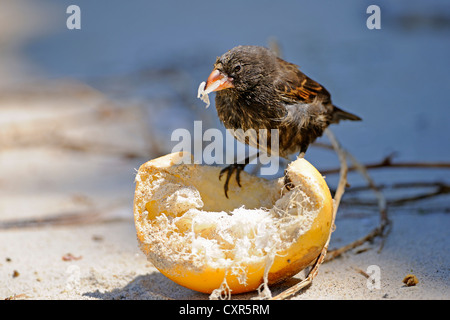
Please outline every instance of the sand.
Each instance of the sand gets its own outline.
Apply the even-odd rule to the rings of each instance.
[[[53,227],[4,230],[0,233],[0,268],[1,272],[0,285],[0,298],[15,297],[22,299],[173,299],[208,299],[208,295],[195,292],[177,285],[158,272],[138,249],[133,222],[130,218],[124,220],[76,226]],[[297,299],[449,299],[449,260],[446,254],[446,227],[442,222],[443,216],[437,214],[426,216],[404,216],[393,218],[393,227],[381,253],[377,253],[377,246],[369,246],[369,250],[359,254],[349,253],[340,258],[322,265],[318,275],[310,287],[292,298]],[[368,288],[368,280],[359,270],[366,271],[370,265],[380,266],[380,288]],[[416,286],[408,287],[401,281],[408,274],[415,274],[419,281]],[[345,233],[347,228],[353,228],[353,222],[343,221],[334,235]],[[276,294],[296,281],[291,280],[286,283],[272,288],[272,293]],[[257,296],[254,293],[232,296],[232,299],[247,299]]]

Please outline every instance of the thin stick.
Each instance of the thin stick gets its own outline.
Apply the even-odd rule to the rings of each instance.
[[[369,186],[374,192],[377,198],[382,222],[386,221],[388,220],[387,213],[387,203],[385,198],[381,191],[379,190],[373,180],[368,173],[368,172],[364,165],[363,165],[357,161],[355,157],[351,154],[349,152],[345,151],[346,152],[346,156],[352,161],[354,166],[367,181]]]
[[[400,189],[423,188],[432,188],[442,189],[442,193],[448,193],[450,189],[450,185],[447,184],[441,181],[409,181],[411,182],[393,183],[392,185],[384,184],[379,184],[376,186],[380,189],[385,189],[389,188],[394,189]],[[368,186],[363,186],[359,186],[353,187],[347,189],[347,193],[365,191],[371,188]]]
[[[37,228],[51,226],[61,226],[72,225],[91,224],[100,222],[104,223],[109,222],[113,222],[122,220],[122,217],[108,217],[107,213],[121,204],[117,204],[117,205],[106,207],[102,209],[98,208],[90,208],[82,210],[64,213],[52,214],[46,215],[39,217],[34,217],[19,219],[15,219],[3,221],[0,221],[0,230],[16,229],[23,228]]]
[[[342,197],[344,193],[347,182],[347,176],[348,168],[346,160],[346,154],[337,140],[331,130],[327,129],[325,132],[332,144],[338,155],[341,165],[340,178],[336,192],[334,196],[333,217],[332,215],[331,231],[326,243],[306,278],[295,285],[272,298],[272,300],[282,300],[296,294],[304,288],[310,285],[315,277],[317,276],[320,266],[325,260],[331,236],[332,230],[334,230],[334,224],[338,208]]]
[[[387,199],[386,202],[388,207],[401,206],[405,204],[435,197],[442,195],[450,194],[450,185],[439,181],[433,182],[419,182],[397,183],[391,185],[383,184],[379,184],[376,186],[378,190],[387,189],[402,189],[421,188],[434,189],[432,190],[424,191],[411,196],[398,197],[394,199]],[[378,201],[374,202],[370,200],[361,200],[354,198],[345,200],[345,205],[357,206],[370,207],[378,204]],[[372,186],[366,186],[351,187],[346,190],[347,194],[352,193],[356,193],[372,189]]]
[[[375,169],[392,168],[416,168],[439,169],[450,169],[450,163],[442,162],[396,162],[398,163],[392,162],[392,155],[391,155],[378,162],[370,164],[365,164],[364,167],[367,170]],[[338,173],[340,168],[334,168],[332,169],[321,170],[321,173],[325,175],[330,174]],[[348,171],[353,171],[358,170],[358,166],[351,166]]]
[[[329,261],[335,258],[352,249],[353,249],[378,236],[384,236],[387,228],[391,223],[388,218],[387,209],[387,203],[385,198],[372,179],[369,175],[366,168],[355,159],[349,152],[345,151],[346,156],[352,161],[354,166],[367,181],[369,186],[374,192],[377,198],[380,215],[380,224],[367,235],[347,245],[335,250],[330,251],[326,261]],[[382,241],[379,251],[384,247],[384,241]]]

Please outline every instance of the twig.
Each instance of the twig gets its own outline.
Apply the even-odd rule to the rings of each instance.
[[[100,210],[88,209],[81,211],[66,213],[62,213],[38,217],[19,219],[15,219],[7,221],[0,221],[0,230],[23,228],[35,228],[47,226],[60,226],[69,225],[92,224],[100,221],[105,222],[112,222],[120,219],[114,217],[110,218],[105,218],[105,214],[111,210],[111,208],[107,208]]]
[[[356,168],[367,181],[369,186],[374,192],[378,201],[378,204],[380,212],[380,216],[382,224],[388,223],[387,208],[387,203],[385,197],[375,184],[374,182],[368,173],[366,167],[359,163],[354,156],[349,153],[350,152],[345,151],[347,156],[353,163],[353,164]]]
[[[357,247],[362,245],[368,241],[370,241],[374,238],[383,234],[383,231],[386,226],[379,226],[370,232],[370,233],[363,237],[353,242],[338,249],[332,250],[329,251],[327,258],[325,261],[326,262],[330,261],[338,257],[344,253]],[[383,247],[380,247],[380,251],[381,249]]]
[[[355,248],[373,239],[378,236],[384,237],[388,233],[387,228],[390,224],[387,212],[387,202],[383,194],[375,184],[364,165],[360,164],[352,154],[343,149],[335,137],[328,128],[325,132],[339,158],[340,164],[340,179],[334,197],[333,220],[332,226],[334,227],[334,223],[337,211],[339,206],[347,184],[347,174],[349,170],[346,160],[348,158],[353,164],[353,170],[356,170],[367,180],[369,188],[375,193],[380,214],[380,224],[367,235],[339,249],[331,251],[327,253],[329,243],[331,236],[331,232],[326,244],[306,278],[290,288],[273,298],[276,300],[285,299],[297,293],[304,288],[310,285],[317,274],[321,264],[331,260],[350,250]],[[384,245],[383,240],[378,251],[381,251]],[[328,145],[323,145],[328,149]]]
[[[5,298],[4,300],[20,300],[30,298],[30,296],[29,295],[25,293],[20,293],[22,294],[14,294],[11,296]]]
[[[320,265],[324,262],[324,259],[327,251],[328,241],[327,244],[322,250],[312,268],[309,272],[306,278],[271,299],[272,300],[282,300],[286,299],[291,296],[296,294],[306,287],[312,284],[313,279],[317,276],[319,269]]]
[[[268,44],[269,48],[273,53],[279,57],[282,57],[282,52],[281,47],[279,42],[276,37],[271,37],[270,39],[269,37]]]
[[[340,177],[337,189],[334,196],[334,200],[333,213],[331,227],[334,231],[334,223],[339,205],[347,184],[347,176],[348,168],[346,160],[346,154],[345,152],[331,131],[328,128],[325,132],[332,144],[339,158],[341,164]],[[325,245],[305,279],[274,297],[271,300],[282,300],[296,294],[304,288],[310,285],[315,277],[317,276],[320,266],[325,260],[332,232],[330,234]]]
[[[413,196],[404,197],[396,199],[391,200],[387,200],[388,205],[392,207],[395,206],[401,206],[405,204],[406,203],[413,202],[426,199],[435,197],[439,195],[443,195],[449,193],[448,190],[439,189],[434,191],[420,194]],[[346,204],[354,206],[368,206],[368,207],[376,205],[376,203],[369,201],[365,201],[353,199],[354,200],[346,200],[345,203]]]
[[[393,155],[389,155],[380,161],[376,163],[369,164],[365,164],[364,166],[366,170],[374,169],[391,168],[426,168],[431,169],[429,168],[442,169],[450,169],[450,163],[442,162],[400,162],[394,163],[392,160]],[[338,168],[331,169],[321,170],[321,173],[325,175],[334,174],[339,172]],[[358,170],[358,166],[351,166],[348,171],[353,171]]]
[[[376,186],[380,189],[384,189],[388,188],[395,189],[421,188],[429,188],[433,187],[437,188],[442,189],[442,193],[449,193],[450,185],[440,181],[429,182],[425,181],[410,181],[412,182],[395,183],[391,185],[383,184],[379,184]],[[351,193],[363,191],[370,189],[370,186],[363,185],[365,186],[353,186],[347,189],[346,193]]]
[[[344,253],[361,245],[368,241],[370,241],[376,237],[379,236],[383,237],[387,234],[386,230],[389,231],[387,228],[391,223],[388,218],[387,209],[387,202],[384,196],[375,184],[369,175],[366,168],[355,159],[349,152],[345,151],[347,157],[352,161],[354,166],[367,181],[369,186],[374,192],[376,196],[379,209],[380,217],[380,224],[367,235],[347,245],[335,250],[330,251],[327,257],[326,261],[329,261],[343,254]],[[384,245],[384,239],[380,245],[379,252],[380,252]]]
[[[439,181],[435,182],[417,182],[399,183],[391,185],[382,184],[376,185],[379,190],[390,188],[388,189],[400,189],[423,188],[434,188],[430,191],[424,191],[420,193],[413,195],[398,197],[394,199],[388,199],[387,202],[388,206],[400,206],[408,203],[436,197],[436,196],[450,194],[450,185]],[[345,204],[355,206],[364,206],[368,207],[373,206],[378,204],[372,201],[368,200],[360,200],[355,198],[345,199]],[[356,187],[351,187],[346,190],[347,193],[355,193],[368,190],[372,188],[369,186],[360,186]]]
[[[370,275],[366,273],[366,272],[359,268],[355,267],[353,269],[357,272],[362,275],[367,279],[370,278]]]

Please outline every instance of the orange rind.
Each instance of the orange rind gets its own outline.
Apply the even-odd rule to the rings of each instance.
[[[294,187],[287,191],[284,185],[284,178],[269,180],[241,172],[241,187],[231,180],[227,199],[224,194],[223,183],[218,178],[221,167],[193,164],[185,164],[180,160],[191,158],[190,154],[181,152],[171,154],[146,162],[140,167],[136,176],[136,185],[134,201],[134,217],[138,240],[141,249],[156,268],[168,278],[189,289],[218,296],[252,291],[290,278],[314,262],[327,242],[332,231],[333,217],[333,200],[324,178],[307,160],[300,158],[290,163],[286,172]]]

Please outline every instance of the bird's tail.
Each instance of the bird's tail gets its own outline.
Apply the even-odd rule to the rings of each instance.
[[[362,119],[358,116],[351,113],[345,111],[335,106],[334,107],[333,118],[332,122],[337,123],[341,120],[361,121]]]

